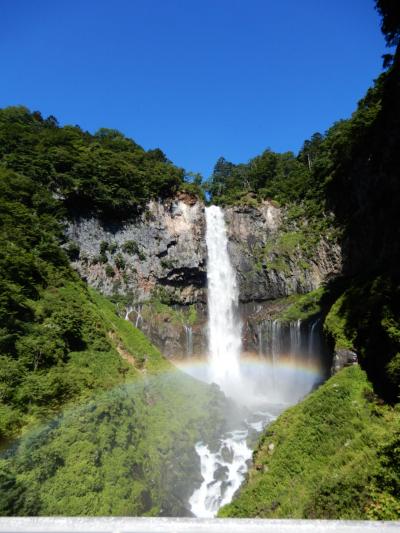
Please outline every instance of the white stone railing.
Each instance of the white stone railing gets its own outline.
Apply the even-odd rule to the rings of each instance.
[[[392,522],[358,521],[298,520],[230,519],[209,519],[163,518],[69,518],[65,517],[47,518],[11,517],[13,518],[0,518],[0,533],[73,533],[198,533],[337,533],[376,533],[380,532],[389,533],[400,533],[400,521]]]

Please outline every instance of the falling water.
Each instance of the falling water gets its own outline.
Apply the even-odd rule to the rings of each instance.
[[[133,308],[130,304],[128,307],[127,305],[125,316],[125,320],[129,321],[129,317],[133,310]]]
[[[274,417],[271,412],[279,413],[286,406],[296,402],[314,386],[317,374],[302,368],[303,353],[308,346],[306,338],[302,339],[302,322],[298,320],[288,324],[278,320],[264,321],[257,326],[259,359],[264,359],[255,372],[241,359],[241,325],[238,316],[238,287],[228,252],[228,242],[223,213],[220,207],[212,206],[206,209],[206,241],[208,256],[207,274],[208,284],[208,380],[219,385],[225,394],[248,407],[250,415],[231,431],[225,433],[212,446],[203,442],[196,443],[196,451],[200,460],[202,483],[191,495],[189,502],[192,513],[198,517],[213,517],[221,506],[230,502],[243,481],[252,455],[248,442],[249,436],[260,432]],[[315,348],[315,325],[310,330],[310,350]],[[189,329],[185,327],[189,353]]]
[[[247,462],[251,459],[252,453],[251,449],[247,446],[246,439],[248,435],[248,430],[238,430],[231,433],[221,440],[220,447],[216,452],[211,452],[207,445],[200,442],[196,445],[196,449],[201,461],[201,473],[204,480],[199,489],[195,491],[191,499],[191,509],[194,514],[199,517],[213,517],[221,506],[230,502],[234,494],[240,486],[247,470]]]
[[[312,323],[310,329],[310,330],[308,352],[309,359],[310,358],[316,353],[319,338],[318,331],[317,327],[320,321],[320,319],[318,319]]]
[[[139,305],[134,307],[130,305],[126,307],[125,320],[130,321],[130,315],[134,312],[136,313],[135,326],[135,327],[139,327],[142,321],[142,317],[141,312],[142,307]]]
[[[272,330],[271,334],[272,336],[271,341],[271,345],[272,363],[274,367],[277,363],[282,350],[281,335],[281,329],[282,323],[278,320],[274,320],[272,323]]]
[[[263,354],[263,330],[262,323],[261,323],[257,325],[258,347],[258,352],[260,356]]]
[[[208,311],[209,315],[208,330],[210,379],[219,385],[227,395],[234,396],[244,386],[240,373],[241,327],[237,317],[238,291],[235,275],[228,254],[228,243],[223,213],[219,207],[213,206],[206,208],[206,241],[208,253]],[[197,443],[196,451],[199,456],[203,481],[199,488],[195,490],[189,501],[192,513],[199,517],[214,517],[220,506],[230,502],[234,494],[243,481],[252,452],[247,443],[247,439],[251,425],[228,433],[220,438],[218,448],[212,452],[204,442]],[[262,419],[255,422],[262,428],[265,423]]]
[[[208,326],[210,370],[212,380],[219,385],[228,395],[239,384],[240,378],[241,326],[237,318],[238,292],[235,274],[228,255],[228,242],[222,208],[216,206],[206,207],[206,241],[208,256],[207,278],[208,282],[208,307],[209,319]]]
[[[292,357],[295,357],[300,354],[301,346],[301,321],[300,319],[295,322],[290,322],[290,352]]]
[[[142,306],[140,305],[136,305],[138,306],[135,306],[134,310],[136,314],[135,327],[139,328],[141,324],[143,320],[142,314],[141,316]]]
[[[189,357],[193,355],[193,334],[192,327],[185,324],[183,326],[185,332],[186,338],[186,356]]]

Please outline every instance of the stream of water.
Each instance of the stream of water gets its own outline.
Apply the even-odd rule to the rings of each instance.
[[[205,370],[200,377],[196,370],[192,375],[217,384],[225,394],[236,402],[239,411],[245,413],[235,428],[220,436],[217,444],[198,442],[195,447],[200,460],[202,480],[189,499],[191,511],[197,517],[214,517],[221,506],[230,502],[243,481],[252,457],[252,447],[258,434],[287,406],[294,403],[311,390],[320,378],[320,374],[314,368],[313,354],[317,345],[317,321],[305,332],[300,320],[286,325],[277,320],[267,320],[259,324],[257,330],[259,350],[258,360],[241,359],[241,324],[238,313],[238,285],[229,255],[227,233],[222,208],[215,206],[206,208],[207,278],[208,284],[208,357]]]

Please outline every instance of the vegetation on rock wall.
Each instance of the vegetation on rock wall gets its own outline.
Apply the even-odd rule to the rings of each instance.
[[[360,363],[367,372],[369,378],[374,384],[376,392],[383,398],[393,404],[400,399],[400,389],[400,284],[397,276],[391,276],[387,274],[364,280],[353,281],[351,285],[336,301],[330,310],[325,320],[324,326],[327,333],[334,339],[336,348],[357,349]]]
[[[322,313],[323,307],[322,301],[325,294],[325,289],[322,287],[303,295],[294,295],[289,297],[282,301],[282,304],[285,304],[280,312],[276,316],[279,320],[290,322],[300,320],[307,320],[316,316]]]

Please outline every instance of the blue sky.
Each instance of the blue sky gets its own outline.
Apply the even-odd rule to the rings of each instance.
[[[246,161],[269,147],[275,151],[297,150],[316,131],[325,131],[335,120],[348,117],[373,80],[380,73],[385,45],[379,28],[380,22],[372,0],[130,0],[13,0],[1,3],[2,30],[0,36],[0,107],[22,104],[45,115],[53,114],[64,124],[77,124],[93,133],[100,127],[117,128],[146,148],[160,147],[175,164],[208,177],[217,158],[222,155],[235,163]]]

